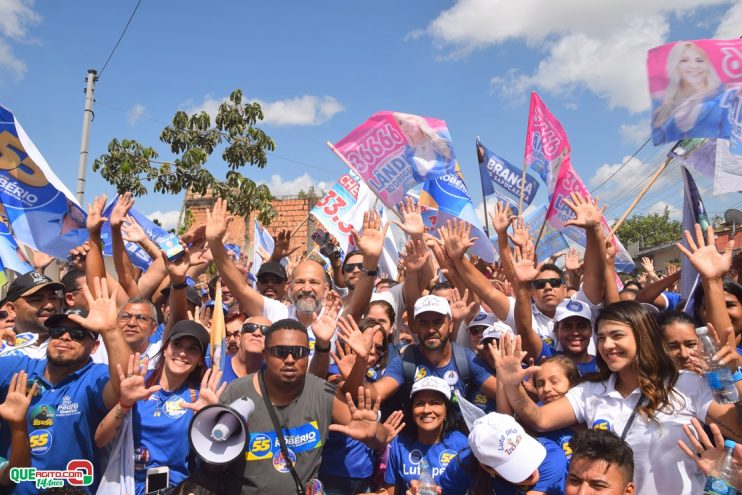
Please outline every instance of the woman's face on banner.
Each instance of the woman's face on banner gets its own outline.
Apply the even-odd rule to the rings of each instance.
[[[397,122],[401,129],[410,142],[414,143],[419,141],[423,136],[419,124],[414,117],[402,114],[397,115]]]
[[[705,54],[693,46],[689,46],[684,49],[679,62],[679,73],[684,83],[694,88],[705,89],[707,82],[707,75],[710,68]]]

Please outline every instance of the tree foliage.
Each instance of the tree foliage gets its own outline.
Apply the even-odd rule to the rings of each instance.
[[[275,147],[273,140],[255,125],[264,117],[259,103],[242,103],[242,91],[238,89],[231,94],[228,100],[221,104],[213,126],[209,115],[205,112],[189,115],[182,111],[177,112],[168,126],[161,133],[160,140],[170,146],[171,152],[178,157],[171,163],[157,162],[158,154],[153,148],[144,146],[133,140],[125,139],[121,140],[113,139],[108,146],[108,151],[93,162],[93,171],[99,171],[104,179],[115,187],[119,194],[129,191],[135,196],[142,196],[148,193],[148,184],[156,192],[175,194],[189,190],[202,195],[209,193],[215,197],[227,199],[231,213],[247,217],[251,211],[258,212],[259,220],[266,225],[277,215],[270,203],[272,196],[266,185],[259,185],[240,174],[239,169],[247,164],[263,168],[267,163],[266,153]],[[221,144],[226,144],[220,158],[230,167],[223,180],[217,179],[205,166],[211,155]]]
[[[681,237],[681,222],[676,220],[671,220],[669,210],[667,206],[662,214],[654,213],[646,215],[635,215],[626,220],[619,229],[617,233],[620,240],[626,245],[639,241],[641,246],[653,246],[671,242],[679,241]]]

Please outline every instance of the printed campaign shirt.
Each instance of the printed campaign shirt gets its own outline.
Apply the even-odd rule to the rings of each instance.
[[[434,480],[438,483],[450,462],[455,458],[460,451],[468,447],[466,436],[456,430],[446,434],[442,442],[432,445],[425,445],[407,435],[399,436],[392,441],[384,480],[386,484],[395,485],[398,493],[404,493],[412,480],[419,479],[420,475],[420,464],[423,458],[427,460]]]

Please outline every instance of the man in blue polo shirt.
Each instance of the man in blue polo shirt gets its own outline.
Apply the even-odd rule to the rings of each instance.
[[[89,493],[94,493],[103,471],[99,463],[100,457],[94,448],[93,435],[98,424],[119,399],[119,376],[116,366],[120,363],[125,370],[130,351],[117,324],[117,310],[114,293],[109,297],[106,284],[100,285],[96,278],[95,298],[85,285],[83,289],[90,309],[86,317],[80,309],[70,309],[67,313],[50,316],[45,322],[50,338],[45,359],[35,359],[24,356],[0,358],[0,402],[6,398],[12,374],[26,370],[30,383],[37,383],[38,390],[29,407],[27,418],[32,466],[38,469],[66,470],[68,462],[76,459],[92,461],[93,467],[93,483],[83,488]],[[89,357],[98,344],[98,335],[101,335],[109,356],[109,365],[94,364]],[[10,446],[9,425],[0,422],[0,456],[8,458]],[[17,494],[39,493],[33,481],[18,482],[12,493]]]

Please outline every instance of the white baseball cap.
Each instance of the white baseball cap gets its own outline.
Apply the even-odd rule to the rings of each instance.
[[[559,322],[567,318],[574,316],[578,316],[586,319],[592,322],[591,315],[591,310],[587,304],[573,299],[567,299],[558,305],[556,309],[554,321]]]
[[[445,380],[436,376],[427,376],[415,382],[412,386],[410,396],[411,397],[416,393],[423,390],[430,390],[438,392],[445,396],[447,400],[451,401],[451,388]]]
[[[480,311],[471,321],[468,325],[467,329],[471,329],[472,327],[483,326],[490,327],[498,320],[494,314]]]
[[[478,419],[473,423],[468,439],[469,446],[479,462],[494,469],[504,479],[514,484],[519,484],[531,476],[538,468],[546,457],[546,450],[544,446],[525,432],[523,428],[510,416],[497,413],[490,413]]]
[[[387,302],[392,308],[396,307],[393,296],[392,296],[391,292],[387,291],[382,293],[376,292],[372,293],[370,300],[370,302],[381,301]]]
[[[496,321],[488,328],[483,332],[481,340],[483,341],[487,339],[499,339],[507,333],[513,335],[514,333],[510,326],[500,321]]]
[[[420,298],[414,303],[414,317],[416,317],[422,313],[427,312],[434,312],[445,315],[451,316],[451,310],[448,301],[443,297],[432,295],[428,295]]]

